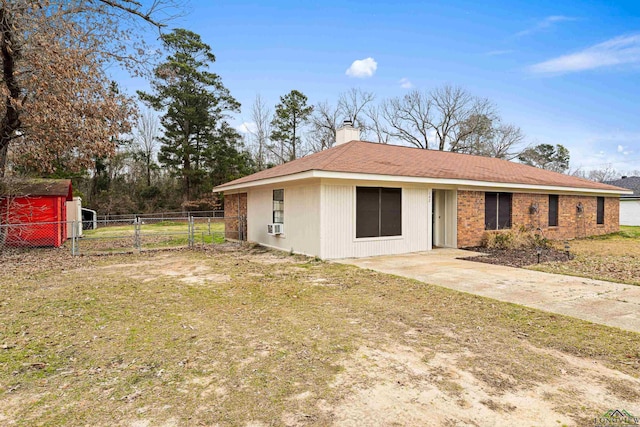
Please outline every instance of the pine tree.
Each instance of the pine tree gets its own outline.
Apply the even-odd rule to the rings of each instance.
[[[272,128],[271,141],[275,143],[270,147],[272,152],[283,163],[287,161],[295,160],[301,154],[299,149],[301,144],[301,128],[307,121],[313,110],[313,106],[307,106],[307,96],[296,90],[292,90],[290,93],[280,98],[280,103],[276,106],[274,117],[271,123]]]
[[[229,175],[214,169],[232,160],[243,161],[238,155],[240,136],[226,122],[228,112],[239,112],[240,106],[223,84],[220,76],[207,70],[216,61],[209,45],[205,44],[197,34],[185,29],[176,29],[172,32],[161,37],[165,48],[169,53],[167,60],[155,69],[152,84],[153,94],[138,92],[140,98],[152,108],[165,113],[161,117],[161,123],[164,128],[158,160],[182,180],[183,200],[189,200],[199,196],[203,190],[221,182],[210,182],[216,177]]]

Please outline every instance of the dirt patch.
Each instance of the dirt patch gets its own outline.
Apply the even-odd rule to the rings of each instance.
[[[319,403],[335,420],[337,425],[346,426],[375,425],[477,426],[494,425],[557,425],[576,426],[587,425],[598,413],[596,408],[621,407],[635,408],[636,402],[634,394],[612,397],[610,388],[618,383],[629,387],[640,387],[640,380],[606,368],[600,364],[552,351],[546,353],[564,367],[551,381],[522,389],[496,394],[492,386],[479,379],[474,373],[460,367],[458,361],[473,356],[469,354],[441,353],[429,358],[412,348],[375,349],[362,347],[346,362],[344,372],[338,375],[333,387],[343,390],[346,397],[332,406],[325,401]]]

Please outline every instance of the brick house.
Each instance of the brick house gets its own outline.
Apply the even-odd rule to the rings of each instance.
[[[539,230],[550,239],[565,239],[610,233],[619,230],[619,197],[628,190],[499,159],[462,154],[359,141],[359,130],[347,125],[338,130],[335,147],[227,183],[213,189],[225,195],[225,216],[246,218],[246,239],[273,248],[329,259],[395,254],[430,250],[434,247],[469,247],[479,245],[486,230],[503,230],[520,225]],[[229,220],[226,231],[228,239],[238,235],[237,221]]]

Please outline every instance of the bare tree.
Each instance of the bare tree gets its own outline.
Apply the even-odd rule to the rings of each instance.
[[[134,105],[131,99],[119,93],[103,71],[107,65],[117,62],[133,72],[141,73],[148,52],[139,23],[143,22],[156,29],[162,28],[169,9],[178,0],[153,0],[144,4],[133,0],[0,0],[0,112],[0,177],[4,176],[11,148],[13,158],[27,168],[49,173],[61,166],[73,171],[89,167],[95,157],[110,155],[115,152],[114,137],[130,130],[131,118],[135,118]]]
[[[596,169],[592,170],[587,173],[587,179],[598,182],[602,182],[609,181],[614,179],[620,175],[613,167],[610,163],[603,169]]]
[[[473,96],[462,88],[446,85],[427,93],[413,90],[401,98],[392,98],[384,103],[382,113],[392,130],[392,136],[405,142],[423,149],[435,148],[439,150],[456,149],[459,143],[475,131],[480,122],[473,122],[472,117],[486,116],[492,119],[496,116],[494,106],[487,100]]]
[[[365,107],[374,101],[375,97],[374,93],[365,91],[358,88],[351,88],[350,90],[339,95],[338,106],[337,108],[342,120],[350,120],[355,127],[359,128],[361,132],[366,133],[369,128],[368,124],[365,119]]]
[[[455,146],[451,147],[451,151],[483,156],[500,158],[510,160],[516,158],[524,150],[520,146],[524,140],[524,135],[522,131],[519,127],[513,125],[501,123],[500,119],[489,117],[485,115],[477,115],[473,114],[460,127],[460,133],[463,135]]]
[[[333,106],[326,101],[318,103],[314,106],[314,110],[310,118],[310,130],[307,136],[309,148],[314,152],[318,152],[331,147],[336,142],[336,132],[340,122],[340,112],[339,107]]]
[[[137,147],[136,153],[140,156],[144,163],[145,167],[146,182],[148,187],[151,186],[151,172],[155,164],[154,159],[158,148],[159,126],[159,121],[152,111],[148,109],[138,117],[137,125],[134,136]]]
[[[271,132],[270,124],[272,113],[265,103],[260,94],[257,94],[251,109],[251,121],[255,127],[252,129],[248,129],[251,139],[250,144],[254,153],[257,169],[262,170],[266,168],[268,164],[268,156],[269,136]]]
[[[430,124],[435,131],[439,150],[445,150],[448,146],[452,149],[456,147],[459,142],[470,134],[476,131],[474,124],[479,123],[468,119],[473,116],[486,116],[492,119],[496,117],[495,108],[487,99],[475,97],[465,90],[459,87],[446,85],[436,89],[430,93],[430,97],[435,113]]]
[[[433,133],[432,101],[426,93],[417,90],[413,90],[401,98],[392,98],[383,102],[381,107],[382,115],[389,125],[391,129],[391,137],[398,139],[416,147],[426,149],[430,148],[430,138]]]
[[[375,105],[371,105],[366,109],[365,113],[369,120],[369,126],[371,131],[375,137],[375,142],[386,144],[390,142],[392,136],[387,123],[384,117],[383,110],[380,106]]]

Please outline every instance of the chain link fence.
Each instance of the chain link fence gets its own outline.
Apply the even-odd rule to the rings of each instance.
[[[202,245],[210,245],[223,243],[228,239],[240,241],[246,239],[246,221],[245,217],[227,218],[223,216],[188,216],[167,218],[165,215],[156,217],[147,215],[130,218],[108,219],[102,218],[96,222],[97,228],[85,227],[82,221],[65,222],[10,224],[0,224],[0,251],[21,248],[50,247],[59,247],[68,248],[73,255],[123,253],[170,248],[192,248]],[[225,227],[227,223],[239,225],[231,229]]]

